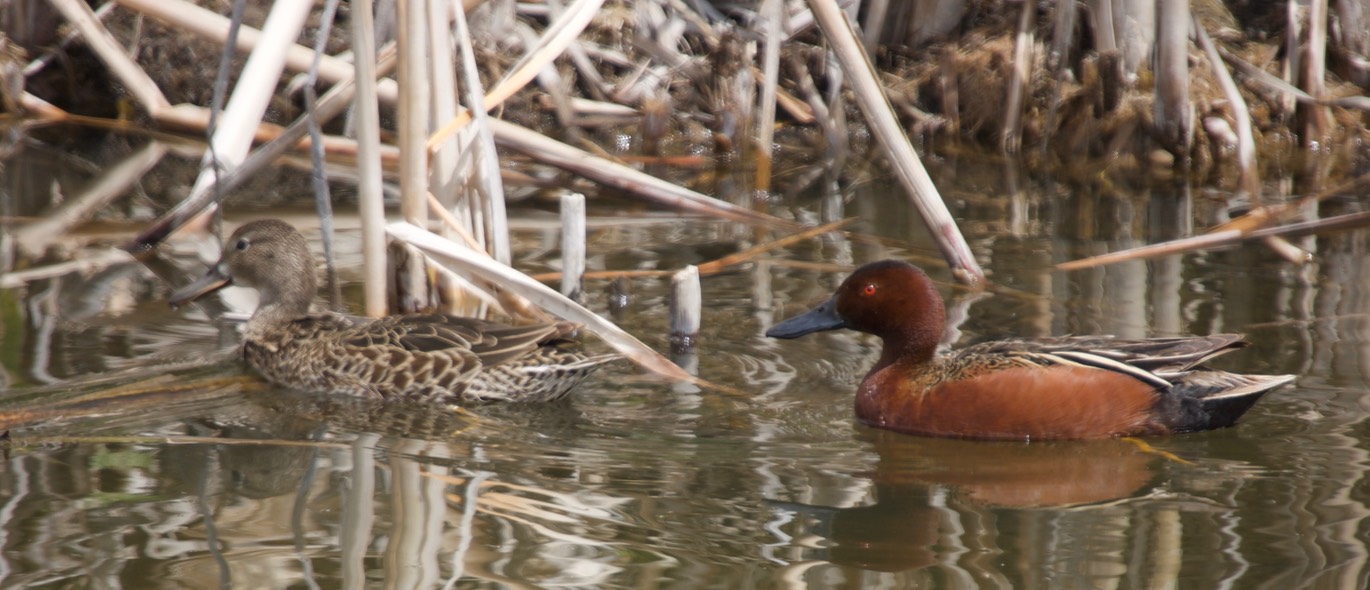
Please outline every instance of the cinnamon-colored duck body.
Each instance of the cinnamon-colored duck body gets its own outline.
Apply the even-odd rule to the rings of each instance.
[[[1221,428],[1230,426],[1267,392],[1292,380],[1293,376],[1242,375],[1208,368],[1202,362],[1247,344],[1240,334],[1148,339],[1116,339],[1107,335],[1011,340],[981,343],[938,356],[936,349],[945,325],[943,301],[923,271],[902,261],[886,260],[862,266],[843,282],[832,298],[815,309],[774,326],[766,335],[778,338],[793,338],[819,331],[847,328],[879,336],[884,341],[881,357],[858,386],[856,416],[868,425],[917,435],[1008,440],[1081,439],[1172,434]]]

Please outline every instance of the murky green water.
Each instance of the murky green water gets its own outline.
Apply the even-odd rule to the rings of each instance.
[[[890,243],[927,244],[920,222],[891,181],[811,188],[769,203],[772,213],[814,221],[860,216],[856,231],[895,242],[826,235],[703,280],[706,310],[696,361],[699,375],[747,392],[740,396],[662,384],[625,366],[603,372],[564,404],[483,406],[464,413],[271,391],[225,357],[237,335],[196,308],[175,312],[161,302],[170,287],[141,266],[128,263],[0,289],[0,414],[12,439],[0,460],[0,586],[10,588],[128,587],[253,588],[564,586],[619,587],[1360,588],[1367,584],[1367,349],[1370,303],[1363,232],[1299,241],[1317,259],[1296,268],[1259,245],[1067,273],[1051,270],[1056,262],[1184,235],[1223,216],[1222,193],[1165,186],[1076,195],[1043,180],[1014,177],[1000,165],[941,160],[934,175],[1000,293],[975,297],[945,287],[960,342],[996,337],[1100,332],[1131,336],[1246,331],[1256,344],[1223,360],[1224,369],[1299,375],[1298,381],[1263,400],[1236,428],[1149,441],[1174,460],[1123,441],[1015,444],[923,439],[873,430],[853,423],[851,391],[879,351],[877,342],[847,332],[781,342],[761,336],[773,322],[825,297],[842,275],[827,268],[892,256],[911,258],[947,279],[924,246],[909,252]],[[658,216],[592,219],[590,269],[675,269],[755,244],[757,232],[732,223]],[[588,305],[665,351],[667,279],[633,279],[629,306],[610,311],[606,281],[589,281]],[[554,216],[525,208],[514,211],[519,268],[533,273],[558,267]],[[39,215],[35,164],[9,160],[0,197],[6,215]],[[356,276],[355,225],[344,217],[340,237],[344,277]],[[113,202],[126,214],[157,206],[145,192]],[[229,205],[230,220],[283,214]],[[21,216],[0,243],[15,251]],[[1325,215],[1360,205],[1336,200],[1323,204]],[[126,238],[132,227],[86,227]]]

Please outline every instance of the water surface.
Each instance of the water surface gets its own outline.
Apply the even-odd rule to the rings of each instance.
[[[1062,261],[1191,234],[1229,214],[1222,190],[1172,183],[1069,190],[1044,179],[1019,177],[1002,164],[966,159],[933,162],[935,177],[997,289],[977,296],[951,286],[912,208],[888,178],[854,183],[818,182],[766,203],[773,214],[814,222],[859,216],[852,235],[819,237],[703,280],[706,308],[699,348],[676,360],[744,395],[665,384],[624,365],[604,371],[563,403],[483,406],[457,411],[285,392],[260,383],[230,357],[237,330],[200,306],[173,312],[162,301],[172,285],[138,264],[124,263],[0,289],[0,415],[11,438],[0,467],[0,586],[11,588],[126,587],[254,588],[579,586],[583,587],[1254,588],[1355,588],[1367,585],[1367,318],[1366,241],[1362,232],[1300,240],[1315,262],[1294,266],[1259,244],[1067,273],[1052,270]],[[1105,333],[1131,337],[1242,331],[1254,344],[1220,361],[1227,370],[1298,375],[1298,381],[1263,400],[1235,429],[1150,440],[1153,452],[1127,441],[1002,443],[926,439],[873,430],[852,420],[852,391],[879,351],[878,341],[851,333],[824,333],[789,342],[764,338],[767,327],[825,298],[852,265],[884,257],[915,260],[941,281],[954,323],[947,340],[962,343],[997,337]],[[774,237],[733,223],[661,214],[616,214],[616,205],[602,205],[591,221],[589,269],[673,269],[712,259]],[[628,306],[610,309],[608,281],[588,281],[586,304],[665,352],[668,279],[630,279]],[[48,183],[34,165],[0,189],[11,239],[1,240],[13,271],[68,257],[70,252],[19,254],[13,231],[44,212]],[[517,268],[533,273],[559,268],[555,215],[527,203],[514,209]],[[121,217],[139,218],[174,198],[148,188],[174,172],[153,168],[141,189],[112,202]],[[356,222],[340,214],[339,263],[345,281],[358,274]],[[311,224],[299,211],[229,205],[229,224],[269,214]],[[87,243],[126,238],[139,224],[80,226]],[[1323,215],[1357,208],[1358,202],[1325,202]],[[187,274],[203,268],[188,255],[179,259]]]

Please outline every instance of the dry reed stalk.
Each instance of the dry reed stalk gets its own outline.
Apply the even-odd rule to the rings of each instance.
[[[764,37],[762,89],[757,120],[757,168],[754,181],[754,188],[759,191],[768,192],[770,188],[773,155],[772,148],[775,125],[775,115],[779,77],[780,50],[781,32],[783,28],[784,8],[782,0],[764,0],[759,13],[763,20]]]
[[[1246,61],[1239,56],[1219,46],[1218,51],[1225,61],[1229,63],[1242,74],[1251,80],[1285,95],[1292,101],[1300,103],[1324,105],[1366,111],[1370,111],[1370,97],[1360,96],[1334,97],[1315,97],[1284,80],[1265,71],[1261,68]]]
[[[397,131],[400,154],[400,171],[399,180],[402,217],[411,224],[427,228],[428,210],[425,199],[428,189],[428,152],[423,143],[428,133],[428,120],[431,96],[429,82],[426,0],[397,0],[398,18],[399,60],[398,83],[401,90],[398,111]]]
[[[794,223],[715,199],[669,182],[664,181],[632,168],[593,156],[583,151],[512,123],[494,119],[490,121],[496,143],[521,152],[539,161],[570,171],[608,186],[631,192],[664,206],[740,221],[782,227],[795,227]]]
[[[1249,112],[1246,104],[1215,46],[1198,19],[1191,19],[1193,35],[1208,57],[1215,77],[1227,101],[1227,106],[1236,125],[1237,145],[1237,161],[1239,173],[1239,194],[1246,194],[1256,203],[1260,202],[1260,180],[1256,160],[1256,150]],[[1307,252],[1278,237],[1269,237],[1264,240],[1267,246],[1291,263],[1299,264],[1307,260]]]
[[[483,211],[487,233],[485,241],[487,250],[495,260],[508,265],[513,257],[509,239],[505,196],[498,155],[489,123],[490,116],[483,110],[473,111],[476,137],[471,144],[475,147],[475,170],[476,190],[474,195],[479,201],[479,210]],[[464,13],[458,11],[454,16],[454,30],[461,53],[461,69],[465,103],[469,105],[482,104],[484,93],[476,63],[475,50],[471,43],[471,35]]]
[[[170,104],[150,77],[133,60],[99,21],[86,2],[79,0],[50,0],[50,4],[60,12],[66,20],[80,32],[87,44],[144,108],[155,117],[170,108]]]
[[[1189,54],[1189,33],[1192,27],[1188,0],[1160,0],[1158,4],[1159,22],[1156,50],[1156,96],[1154,101],[1155,125],[1161,137],[1172,152],[1181,158],[1188,158],[1193,139],[1194,106],[1190,94],[1188,58]]]
[[[1234,244],[1246,240],[1274,237],[1297,237],[1328,232],[1370,227],[1370,212],[1360,212],[1322,219],[1261,229],[1252,231],[1228,230],[1200,235],[1067,262],[1056,265],[1057,270],[1071,271],[1131,260],[1143,259],[1207,249]]]
[[[549,317],[526,299],[513,292],[501,289],[495,284],[475,282],[474,278],[467,277],[462,280],[473,283],[477,295],[491,294],[489,303],[499,308],[512,317],[523,317],[538,321],[548,321]],[[447,227],[459,236],[474,255],[482,255],[493,258],[487,251],[482,249],[473,236],[469,234],[464,226],[430,193],[428,199],[431,212],[439,217]],[[497,261],[504,265],[503,261]]]
[[[361,221],[365,315],[375,318],[383,317],[387,310],[386,292],[383,181],[380,153],[380,125],[376,86],[377,70],[372,0],[352,0],[350,22],[356,86],[353,104],[354,126],[358,150],[357,167],[358,208]]]
[[[659,374],[678,380],[693,381],[697,380],[658,353],[615,325],[546,286],[507,266],[494,262],[487,256],[472,253],[469,249],[458,247],[436,235],[407,223],[390,223],[386,229],[392,238],[417,247],[429,255],[451,264],[469,276],[476,276],[514,291],[559,317],[581,323],[614,348],[641,366]]]
[[[1207,55],[1214,75],[1227,101],[1227,106],[1236,127],[1237,141],[1237,161],[1239,172],[1239,189],[1249,195],[1258,195],[1260,191],[1260,181],[1256,158],[1256,147],[1251,125],[1251,119],[1247,105],[1230,73],[1224,65],[1221,55],[1198,19],[1191,19],[1193,34],[1197,42]]]
[[[1305,68],[1301,75],[1303,81],[1301,85],[1311,96],[1320,98],[1326,95],[1326,51],[1328,20],[1328,11],[1327,0],[1310,0],[1309,5],[1308,18],[1309,22]],[[1303,140],[1305,147],[1318,151],[1326,150],[1326,143],[1330,140],[1334,125],[1330,111],[1326,107],[1305,104],[1300,107],[1306,114]]]
[[[563,52],[585,28],[596,14],[604,0],[577,0],[562,13],[544,32],[537,46],[531,48],[485,96],[481,107],[488,112],[532,81],[540,70]],[[464,110],[454,118],[445,123],[427,139],[427,147],[431,150],[442,144],[449,137],[470,122],[472,113],[468,110]]]
[[[194,191],[135,238],[125,249],[138,251],[157,245],[168,235],[207,207],[220,201],[254,172],[275,161],[298,143],[307,134],[307,119],[301,116],[283,131],[273,125],[260,124],[257,129],[264,137],[271,136],[269,141],[249,155],[238,168],[219,178],[219,191],[210,192],[207,187]],[[315,115],[321,120],[326,121],[343,112],[351,98],[354,87],[350,78],[332,87],[319,99]],[[391,43],[382,48],[377,61],[377,71],[382,74],[394,66],[396,55],[395,46]],[[386,158],[386,146],[381,146],[382,159]],[[337,146],[333,145],[325,148],[336,151]],[[206,113],[199,107],[189,107]]]
[[[231,23],[228,18],[183,0],[114,0],[121,5],[162,22],[179,30],[198,35],[207,40],[221,44],[225,43]],[[337,83],[350,79],[353,74],[353,65],[342,59],[326,55],[321,57],[318,78],[331,83]],[[290,71],[301,72],[307,71],[314,58],[313,50],[302,45],[294,44],[286,49],[285,64]],[[239,26],[236,49],[241,52],[252,52],[263,39],[263,31],[247,26]],[[377,95],[383,103],[392,104],[396,102],[398,91],[395,81],[384,79],[377,82]],[[159,121],[176,114],[175,107]]]
[[[863,32],[863,45],[868,55],[874,54],[879,46],[879,42],[889,11],[889,0],[871,0],[865,3],[866,16],[862,26]]]
[[[809,5],[847,76],[870,127],[890,161],[891,166],[928,228],[957,280],[970,284],[983,284],[984,275],[929,176],[895,116],[872,65],[859,42],[850,22],[834,0],[808,0]]]
[[[448,25],[447,10],[452,4],[447,0],[424,0],[421,4],[426,13],[429,76],[431,95],[431,121],[444,121],[454,117],[459,108],[456,84],[457,61],[454,52],[453,29]],[[429,191],[448,207],[455,206],[462,193],[458,170],[459,146],[450,141],[436,149],[428,150],[429,182]],[[484,232],[474,232],[483,244]],[[425,126],[424,133],[432,131],[432,124]],[[479,220],[471,218],[472,230]]]
[[[211,154],[219,161],[213,162],[207,154],[201,171],[192,189],[192,193],[209,189],[222,172],[229,172],[238,167],[246,157],[283,69],[286,51],[293,45],[313,4],[311,0],[280,0],[274,4],[263,28],[263,40],[253,51],[240,75],[211,140]]]
[[[1006,100],[1004,122],[1001,132],[1001,151],[1006,154],[1016,154],[1021,151],[1023,102],[1032,73],[1032,67],[1034,60],[1034,34],[1036,6],[1033,2],[1023,2],[1017,31],[1015,37],[1014,60],[1008,87],[1008,95]]]
[[[106,250],[100,250],[82,258],[77,258],[64,262],[0,273],[0,289],[10,289],[19,287],[29,282],[53,278],[76,272],[89,273],[117,264],[129,262],[134,260],[127,251],[111,248]]]

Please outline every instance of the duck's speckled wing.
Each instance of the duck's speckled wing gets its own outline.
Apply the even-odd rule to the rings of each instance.
[[[581,363],[583,356],[558,349],[577,325],[567,322],[521,326],[513,326],[469,318],[435,314],[394,316],[373,321],[334,314],[317,314],[291,322],[287,327],[244,340],[243,357],[269,380],[299,388],[384,398],[400,398],[421,401],[447,400],[452,402],[499,399],[549,399],[563,395],[598,363]],[[544,366],[548,364],[566,364],[563,375],[556,375]]]
[[[456,349],[468,351],[475,356],[481,366],[491,367],[516,360],[535,351],[541,346],[553,344],[563,339],[577,327],[569,323],[539,324],[516,326],[470,318],[436,314],[421,314],[386,317],[357,327],[347,342],[350,346],[367,347],[381,347],[415,353],[440,353]]]

